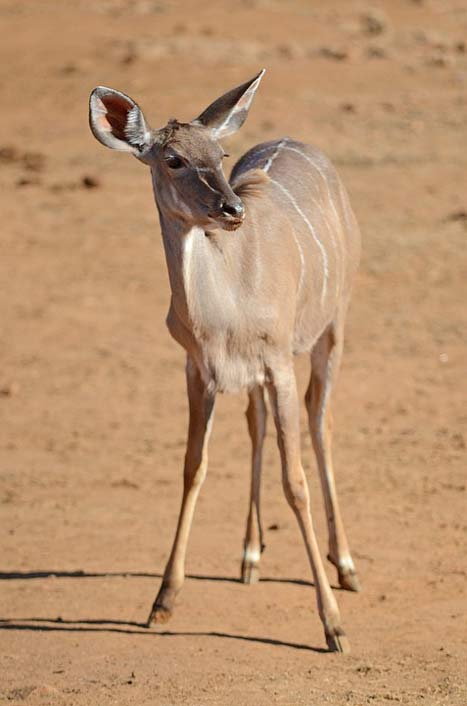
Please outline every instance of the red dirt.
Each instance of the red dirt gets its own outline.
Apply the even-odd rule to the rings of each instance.
[[[94,3],[2,0],[1,7],[0,84],[2,95],[0,155],[2,336],[0,346],[0,507],[3,530],[0,642],[0,703],[103,706],[107,704],[210,705],[412,704],[462,706],[467,702],[466,557],[466,276],[467,10],[463,0],[308,3],[304,0],[183,3],[179,0],[98,0]],[[208,479],[199,502],[188,555],[188,578],[173,620],[162,629],[142,629],[172,542],[179,502],[186,421],[182,351],[171,341],[164,324],[169,288],[148,172],[135,160],[102,149],[86,127],[89,90],[103,82],[135,96],[156,127],[172,116],[189,120],[217,95],[253,75],[263,65],[269,69],[245,127],[228,144],[233,159],[255,142],[286,134],[317,144],[333,158],[345,179],[364,237],[363,260],[349,316],[346,354],[335,401],[335,466],[346,525],[364,589],[360,595],[336,591],[353,652],[348,658],[326,653],[305,554],[294,519],[282,495],[277,451],[270,423],[265,457],[263,510],[267,545],[262,562],[263,581],[250,588],[237,583],[247,505],[249,457],[243,398],[221,397],[216,414]],[[322,551],[327,550],[323,513],[314,461],[303,423],[304,453]],[[307,361],[297,364],[302,391],[306,385]]]

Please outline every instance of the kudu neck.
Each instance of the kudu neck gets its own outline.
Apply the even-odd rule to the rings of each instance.
[[[173,193],[167,193],[159,187],[156,174],[152,173],[153,191],[158,211],[162,235],[167,257],[167,263],[169,270],[183,265],[183,257],[186,240],[203,239],[203,251],[206,247],[206,255],[208,256],[211,244],[218,250],[222,249],[222,240],[223,230],[207,231],[192,221],[188,206],[178,203]]]

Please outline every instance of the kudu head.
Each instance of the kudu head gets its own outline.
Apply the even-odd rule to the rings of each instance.
[[[185,124],[172,119],[165,127],[154,130],[150,128],[140,108],[130,97],[116,90],[101,86],[95,88],[90,97],[90,126],[94,135],[101,143],[110,148],[131,153],[151,168],[156,198],[159,208],[165,217],[182,219],[189,226],[199,226],[206,229],[234,230],[240,226],[245,216],[243,202],[234,192],[224,176],[221,159],[226,155],[218,141],[239,129],[245,121],[254,95],[264,73],[263,69],[257,76],[223,95],[212,103],[193,121]]]

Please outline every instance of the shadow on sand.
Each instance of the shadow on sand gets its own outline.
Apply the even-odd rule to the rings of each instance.
[[[32,618],[0,619],[0,630],[45,632],[116,633],[158,638],[181,637],[205,637],[237,640],[319,653],[327,653],[329,649],[264,637],[240,635],[217,631],[177,631],[150,629],[143,623],[106,619],[89,619],[67,620],[60,618]],[[54,570],[40,570],[36,571],[20,571],[0,572],[0,580],[28,580],[50,578],[80,579],[95,578],[140,578],[161,579],[163,574],[144,572],[89,572],[81,570],[68,571]],[[233,577],[187,574],[186,578],[191,580],[236,583],[241,583],[239,578]],[[311,581],[299,579],[263,577],[259,580],[264,583],[280,583],[311,587],[315,586]]]
[[[22,571],[0,572],[0,580],[23,580],[47,578],[51,577],[64,578],[108,578],[121,577],[144,578],[162,578],[162,574],[158,573],[142,572],[89,572],[81,570],[68,571],[52,570],[40,570],[38,571]],[[210,575],[187,574],[186,579],[202,581],[241,583],[240,579],[235,577],[214,576]],[[309,581],[301,579],[261,577],[259,581],[267,583],[283,583],[314,587],[313,583]]]
[[[300,643],[289,642],[272,638],[244,635],[238,635],[217,631],[176,631],[147,629],[143,623],[114,620],[98,619],[66,620],[62,619],[34,618],[9,620],[0,618],[0,630],[21,631],[50,632],[97,633],[116,633],[142,636],[156,638],[183,637],[204,637],[236,640],[301,650],[310,651],[317,653],[327,653],[329,649],[316,647]]]

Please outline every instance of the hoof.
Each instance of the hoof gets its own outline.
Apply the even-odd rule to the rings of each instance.
[[[244,561],[242,564],[241,573],[241,581],[245,584],[254,584],[259,582],[260,578],[260,574],[259,565]]]
[[[326,641],[330,652],[337,652],[343,654],[350,654],[350,647],[349,642],[344,632],[339,629],[337,629],[331,634],[326,633]]]
[[[170,619],[172,615],[172,611],[168,609],[161,605],[155,604],[152,609],[149,617],[146,624],[148,628],[156,624],[162,624],[167,623]]]
[[[337,561],[336,562],[329,553],[327,556],[328,561],[335,566],[338,572],[338,578],[339,586],[344,589],[355,592],[361,592],[361,585],[356,572],[355,569],[348,566],[344,568],[340,567]],[[353,568],[353,561],[351,564]]]
[[[346,590],[357,592],[361,592],[361,585],[357,573],[348,571],[344,572],[338,570],[338,579],[340,587]]]

